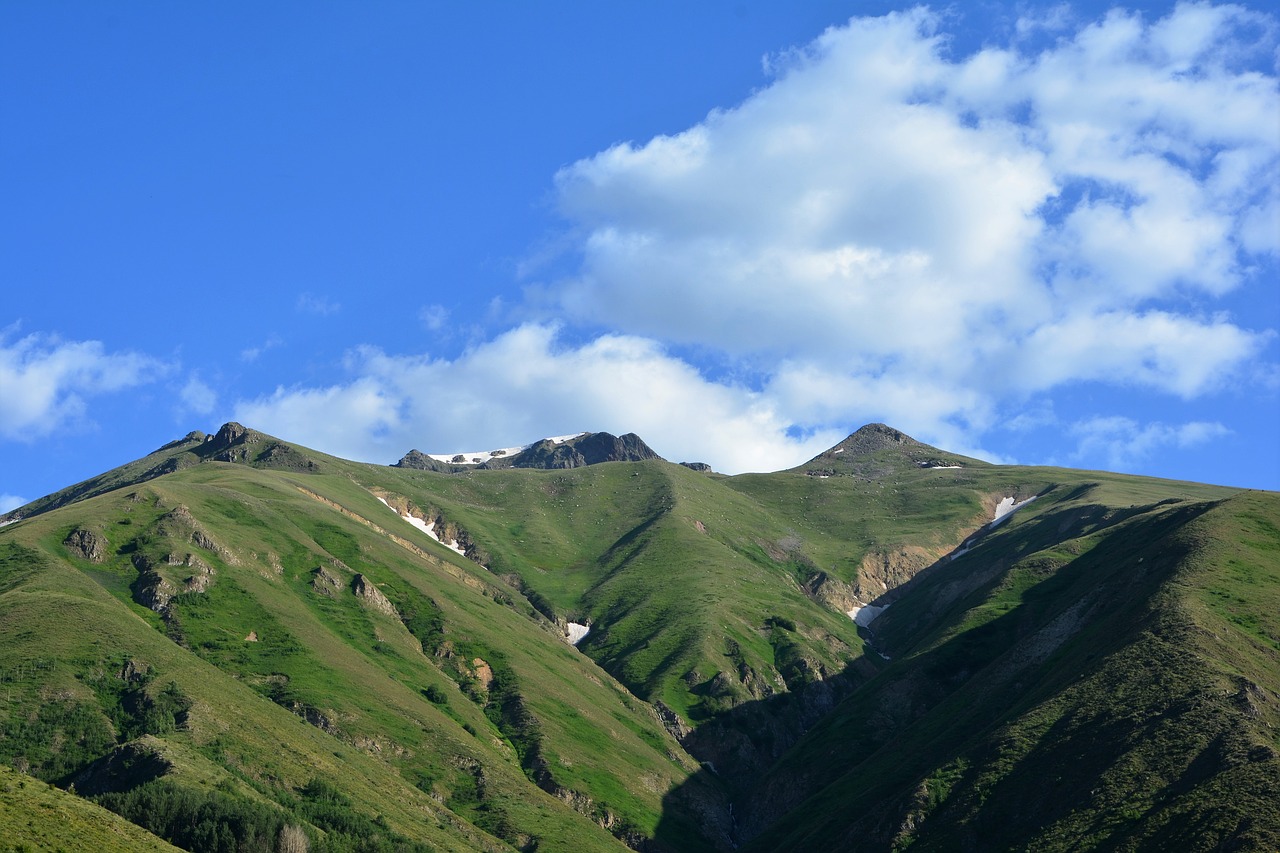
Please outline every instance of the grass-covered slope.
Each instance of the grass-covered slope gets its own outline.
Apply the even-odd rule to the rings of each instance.
[[[223,812],[247,807],[268,830],[294,824],[317,839],[370,832],[448,850],[536,846],[540,849],[608,848],[653,834],[665,794],[696,767],[652,712],[570,645],[520,594],[471,561],[451,555],[343,474],[317,474],[208,461],[30,517],[0,533],[0,640],[6,651],[3,757],[42,778],[75,785],[125,813],[154,811],[117,795],[149,784],[153,800],[197,790],[224,797]],[[150,770],[120,776],[124,765]]]
[[[549,618],[591,624],[591,631],[579,647],[645,700],[660,701],[694,724],[740,702],[780,692],[846,668],[861,652],[861,642],[847,616],[816,603],[803,587],[807,565],[797,545],[788,543],[790,523],[765,511],[757,502],[712,478],[657,460],[594,466],[565,471],[497,471],[449,476],[428,473],[389,471],[376,474],[378,487],[398,491],[416,505],[457,523],[484,546],[484,561],[494,574],[512,579]],[[790,640],[769,642],[773,623],[789,625]]]
[[[69,851],[92,850],[101,853],[174,853],[178,849],[114,814],[83,799],[0,764],[0,843],[4,850],[49,851]]]
[[[1280,721],[1280,531],[1280,499],[1271,494],[1237,494],[1223,500],[1177,500],[1180,485],[1113,477],[1100,484],[1052,489],[967,553],[924,574],[873,626],[876,641],[893,659],[892,665],[822,722],[754,788],[745,808],[750,849],[1066,850],[1071,849],[1275,849],[1280,843],[1280,771],[1275,725]]]
[[[1061,469],[994,466],[924,445],[884,425],[871,425],[793,471],[725,477],[650,459],[559,469],[433,471],[349,463],[231,424],[212,436],[193,434],[147,457],[12,512],[0,538],[0,762],[70,790],[189,850],[574,849],[888,849],[1271,848],[1276,838],[1280,503],[1272,494]],[[590,628],[575,648],[568,623]],[[995,525],[992,516],[1034,497]]]

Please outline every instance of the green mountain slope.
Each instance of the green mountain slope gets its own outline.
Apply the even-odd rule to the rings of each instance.
[[[1280,624],[1274,607],[1280,590],[1280,498],[1246,493],[1219,502],[1166,499],[1123,507],[1098,501],[1167,494],[1169,488],[1132,482],[1052,490],[968,553],[919,578],[874,626],[876,641],[894,660],[884,673],[832,713],[768,773],[748,797],[750,849],[1133,849],[1275,849],[1280,842],[1280,774],[1275,727],[1280,706]]]
[[[80,798],[0,765],[0,838],[6,846],[4,850],[52,851],[92,850],[104,853],[173,853],[178,849],[117,816]]]
[[[884,425],[871,425],[793,471],[725,477],[651,458],[572,467],[426,470],[350,463],[229,423],[211,437],[197,432],[146,457],[9,513],[0,532],[0,761],[75,792],[188,849],[647,849],[1039,849],[1229,843],[1264,850],[1275,840],[1277,629],[1280,506],[1275,495],[1091,472],[991,465],[924,445]]]
[[[292,818],[307,817],[306,786],[318,781],[389,834],[451,849],[539,844],[539,849],[609,847],[655,827],[664,793],[696,767],[652,713],[563,640],[559,632],[502,581],[423,536],[345,476],[273,470],[212,461],[37,515],[3,530],[3,613],[0,618],[10,690],[6,754],[43,778],[71,783],[89,762],[136,745],[138,735],[164,741],[166,756],[158,780],[227,793]],[[140,779],[117,781],[90,770],[94,791],[134,786]],[[170,692],[182,710],[156,721]],[[67,623],[86,627],[64,637],[54,629]]]

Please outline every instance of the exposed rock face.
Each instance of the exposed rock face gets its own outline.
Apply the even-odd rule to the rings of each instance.
[[[508,460],[497,458],[483,464],[489,467],[507,467],[506,461],[513,467],[557,469],[572,468],[614,461],[637,461],[660,458],[640,437],[632,433],[617,437],[609,433],[600,432],[587,434],[558,444],[545,439],[536,443]]]
[[[338,735],[338,728],[334,720],[336,716],[331,710],[328,714],[314,706],[294,700],[285,707],[311,725],[329,734]]]
[[[682,741],[693,729],[672,709],[660,700],[655,700],[653,704],[659,719],[664,728],[675,738]]]
[[[230,565],[239,565],[240,561],[230,550],[220,545],[205,532],[185,505],[179,505],[161,518],[157,526],[157,534],[179,540],[190,542],[205,550],[217,555]],[[194,565],[189,560],[185,565]],[[188,556],[188,560],[197,559]]]
[[[862,603],[868,603],[887,592],[902,586],[923,570],[936,562],[943,554],[918,546],[904,546],[892,551],[874,551],[864,556],[854,587],[854,593]]]
[[[213,582],[215,571],[206,563],[198,557],[189,553],[182,555],[175,553],[170,553],[165,559],[166,564],[170,566],[191,568],[195,571],[184,580],[183,592],[206,592]]]
[[[133,558],[133,562],[140,575],[133,585],[134,601],[158,613],[165,613],[170,601],[177,592],[173,584],[159,573],[150,559],[142,555],[138,555]]]
[[[341,579],[321,565],[312,571],[312,578],[311,585],[313,590],[319,594],[334,598],[343,585]]]
[[[208,588],[212,585],[214,572],[211,568],[201,563],[197,568],[196,572],[186,578],[184,582],[184,592],[195,592],[202,593],[207,592]]]
[[[213,437],[208,437],[198,451],[199,455],[207,460],[249,464],[264,467],[303,471],[317,470],[317,464],[292,446],[234,422],[227,422]]]
[[[810,578],[804,587],[806,593],[829,608],[845,613],[855,607],[865,606],[871,599],[865,601],[859,598],[859,593],[852,584],[846,583],[823,572],[819,571]]]
[[[392,466],[402,468],[418,470],[434,471],[447,473],[456,470],[454,466],[436,460],[418,450],[413,449]]]
[[[473,659],[472,663],[474,676],[479,684],[485,691],[489,691],[492,687],[494,680],[494,672],[488,663],[483,659],[478,657]]]
[[[513,468],[564,469],[615,461],[638,461],[661,458],[638,436],[633,433],[617,436],[604,432],[586,434],[557,443],[549,439],[543,439],[512,455],[490,454],[472,459],[459,455],[452,457],[452,462],[442,462],[413,449],[392,467],[398,467],[449,473],[463,470]]]
[[[709,464],[702,462],[680,462],[679,464],[692,470],[703,473],[711,473],[713,470]]]
[[[158,453],[189,446],[202,444],[206,441],[208,437],[203,431],[193,430],[182,438],[168,443],[159,448],[154,452]]]
[[[70,532],[63,542],[64,546],[75,555],[90,562],[99,563],[105,558],[107,545],[105,538],[89,529],[77,528]]]
[[[222,426],[214,436],[207,438],[202,454],[216,461],[237,462],[248,462],[254,449],[250,446],[259,442],[260,435],[238,423],[228,422]]]
[[[352,584],[352,589],[357,598],[368,608],[387,615],[395,615],[396,611],[394,606],[376,586],[361,574],[356,574]]]

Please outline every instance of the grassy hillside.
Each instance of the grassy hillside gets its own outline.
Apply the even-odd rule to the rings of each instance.
[[[874,849],[1275,849],[1280,842],[1280,773],[1275,726],[1280,708],[1280,626],[1274,604],[1280,585],[1280,499],[1271,494],[1239,494],[1219,502],[1170,499],[1130,505],[1129,500],[1168,495],[1168,484],[1114,479],[1097,485],[1053,490],[970,552],[918,580],[874,626],[877,642],[894,660],[889,668],[816,727],[750,794],[752,850],[833,849],[856,845]]]
[[[360,819],[385,827],[386,836],[426,841],[440,849],[539,845],[539,849],[614,847],[620,838],[653,833],[665,793],[696,766],[652,713],[574,649],[519,594],[472,562],[430,553],[441,549],[344,476],[295,474],[213,462],[75,503],[4,529],[0,639],[6,647],[8,759],[47,779],[68,782],[93,762],[149,736],[165,744],[160,781],[226,793],[289,818],[306,818],[308,785],[329,785]],[[72,552],[72,531],[86,531],[100,542],[97,562]],[[381,601],[356,596],[360,582],[381,591]],[[68,620],[93,627],[82,633],[57,633]],[[101,783],[103,794],[147,780]],[[165,596],[171,595],[161,614],[144,606]],[[165,720],[155,706],[183,706]],[[405,528],[393,535],[381,523]]]
[[[1276,840],[1280,544],[1278,496],[1092,472],[994,466],[941,451],[875,424],[793,471],[725,478],[651,459],[557,470],[425,471],[350,463],[230,424],[211,437],[195,433],[147,457],[14,511],[0,533],[0,763],[77,793],[188,849],[428,850],[755,849],[1031,849],[1237,845],[1264,850]],[[867,628],[845,613],[888,606]],[[590,626],[575,648],[568,623]],[[1010,502],[1035,499],[992,525]]]
[[[173,853],[178,849],[123,819],[81,798],[4,766],[0,766],[0,843],[4,851],[67,851],[92,850],[104,853]]]

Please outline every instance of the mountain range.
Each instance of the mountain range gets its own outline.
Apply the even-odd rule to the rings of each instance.
[[[794,470],[725,477],[698,463],[671,464],[632,434],[583,433],[485,453],[407,454],[394,466],[350,462],[232,423],[211,434],[192,432],[146,456],[0,516],[0,849],[240,851],[529,850],[1280,850],[1280,494],[1062,468],[993,465],[923,444],[884,424],[870,424]]]

